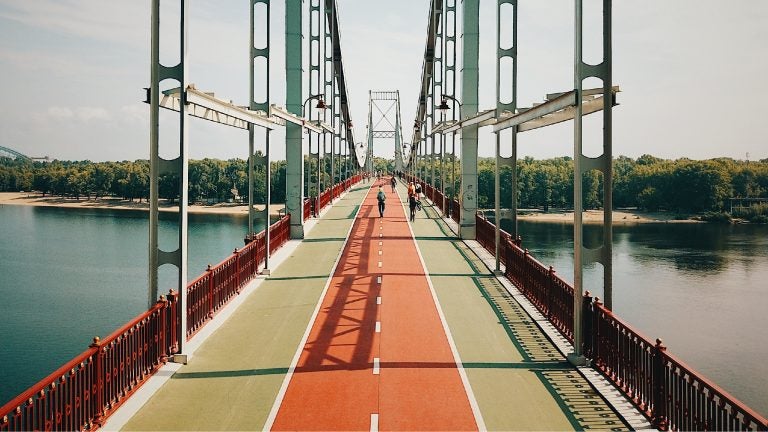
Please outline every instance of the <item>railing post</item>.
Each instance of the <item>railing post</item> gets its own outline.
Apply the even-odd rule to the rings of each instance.
[[[592,298],[589,291],[586,291],[583,296],[582,305],[583,338],[583,349],[582,351],[587,358],[592,358],[593,339],[592,338],[593,334],[592,317]]]
[[[160,319],[158,325],[158,333],[159,357],[160,361],[164,364],[166,364],[168,359],[167,344],[167,336],[166,332],[167,326],[167,316],[169,303],[164,295],[161,295],[157,303],[162,305],[160,309]]]
[[[552,295],[554,291],[555,283],[556,272],[551,265],[548,272],[548,285],[547,287],[545,301],[547,313],[547,319],[549,320],[552,315]],[[528,251],[529,250],[525,249],[526,255],[528,255]]]
[[[601,349],[602,345],[600,342],[600,314],[599,307],[603,305],[600,299],[597,295],[594,299],[594,303],[592,309],[594,312],[592,315],[592,323],[593,321],[592,329],[593,337],[592,348],[593,350],[591,359],[594,360],[603,361],[602,353]]]
[[[104,362],[105,352],[100,342],[100,338],[97,336],[93,338],[93,343],[88,347],[96,349],[93,360],[94,361],[93,372],[90,385],[91,399],[94,406],[93,415],[93,424],[92,428],[100,428],[103,424],[104,415],[103,392]]]
[[[169,327],[170,339],[172,343],[171,348],[168,354],[171,355],[178,352],[179,343],[178,339],[179,337],[177,329],[177,320],[180,320],[178,303],[175,298],[175,293],[173,289],[170,289],[167,298],[169,302],[168,316],[170,317]]]
[[[238,295],[240,292],[240,283],[241,279],[240,274],[240,267],[239,254],[240,252],[236,247],[233,252],[233,254],[235,257],[235,290]]]
[[[667,394],[667,388],[665,376],[665,354],[666,348],[663,344],[662,339],[656,339],[656,345],[654,346],[653,369],[653,404],[652,419],[654,427],[663,431],[668,430],[667,405],[666,406]]]
[[[213,270],[210,264],[208,263],[206,271],[208,274],[208,305],[209,303],[208,312],[208,316],[210,319],[213,315],[214,309],[214,289],[215,287]]]

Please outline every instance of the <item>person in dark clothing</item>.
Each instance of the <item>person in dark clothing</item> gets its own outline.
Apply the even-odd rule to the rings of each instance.
[[[391,184],[392,192],[395,192],[396,188],[396,179],[394,175],[393,175],[391,179]]]
[[[381,186],[380,185],[378,191],[377,195],[378,207],[380,217],[383,217],[383,215],[385,208],[385,204],[386,196]]]
[[[409,201],[410,219],[410,221],[414,221],[415,219],[416,210],[417,206],[417,200],[415,194],[413,194],[408,197]]]

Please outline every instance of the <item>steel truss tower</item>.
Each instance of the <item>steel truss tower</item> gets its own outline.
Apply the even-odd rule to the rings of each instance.
[[[479,56],[479,0],[462,0],[461,48],[440,50],[440,41],[448,42],[452,40],[441,21],[451,20],[451,12],[455,13],[457,0],[432,0],[430,11],[418,109],[414,123],[414,142],[426,147],[423,151],[419,151],[411,158],[435,154],[435,134],[461,134],[461,180],[459,237],[466,239],[475,239],[475,220],[477,188],[478,127],[491,126],[496,136],[495,154],[496,158],[495,205],[496,215],[496,270],[500,271],[500,220],[510,220],[513,239],[517,237],[516,203],[517,191],[517,134],[570,120],[574,120],[574,275],[575,299],[581,299],[583,292],[583,266],[592,263],[602,263],[604,272],[603,291],[606,306],[610,308],[612,301],[612,221],[612,170],[612,110],[618,88],[612,85],[611,22],[611,0],[602,0],[602,62],[594,65],[585,63],[582,54],[583,30],[583,0],[575,0],[574,53],[574,89],[546,95],[546,102],[527,108],[519,108],[517,98],[517,52],[518,0],[497,0],[496,93],[496,107],[482,111],[478,110]],[[603,175],[604,185],[603,210],[604,214],[602,245],[595,249],[586,248],[583,243],[582,211],[583,203],[581,179],[588,170],[597,170]],[[442,73],[448,73],[447,67],[440,68],[443,53],[460,51],[462,56],[461,87],[461,101],[450,92],[443,93],[440,108],[455,110],[457,104],[460,108],[460,118],[435,123],[433,111],[437,89],[450,83]],[[582,147],[582,116],[599,111],[603,113],[602,155],[594,158],[585,156]],[[512,167],[513,174],[512,206],[508,214],[501,211],[499,170],[504,166]],[[573,363],[583,363],[581,308],[580,301],[574,301],[574,354],[569,357]],[[499,133],[507,129],[511,132],[511,158],[500,157],[502,145]],[[582,82],[589,78],[601,79],[602,87],[585,89]],[[501,33],[511,35],[511,40],[501,41]],[[426,178],[426,168],[417,173]],[[456,28],[455,21],[449,27]],[[449,98],[453,107],[447,105]],[[508,10],[512,15],[503,15]],[[425,168],[425,163],[416,164]]]
[[[368,172],[373,171],[373,156],[374,140],[379,139],[394,139],[394,147],[395,171],[403,172],[405,168],[406,164],[403,159],[403,153],[402,125],[400,111],[400,103],[399,90],[393,91],[369,91],[369,109],[367,131],[368,144],[367,155]]]
[[[332,63],[331,82],[336,82],[333,97],[343,129],[338,130],[318,121],[306,121],[302,110],[302,0],[286,0],[286,109],[270,104],[270,0],[249,0],[250,15],[249,72],[250,80],[247,106],[239,106],[215,97],[213,93],[201,91],[188,83],[187,66],[187,32],[188,0],[173,0],[179,5],[180,27],[179,63],[170,67],[160,64],[160,0],[151,0],[151,36],[150,85],[147,89],[147,102],[150,106],[150,189],[148,291],[148,303],[151,308],[158,299],[158,272],[161,265],[170,264],[177,268],[177,289],[181,311],[176,331],[180,335],[177,361],[187,361],[184,349],[187,331],[187,271],[188,185],[188,121],[193,117],[248,131],[249,140],[248,149],[249,206],[248,235],[252,234],[255,220],[262,218],[267,229],[267,253],[263,274],[269,274],[269,212],[271,182],[270,177],[270,130],[280,127],[286,127],[286,206],[291,215],[291,237],[303,237],[302,150],[302,136],[305,130],[318,134],[332,133],[348,143],[353,141],[338,32],[335,0],[326,0],[326,43],[333,54],[325,58]],[[179,177],[177,240],[174,250],[162,250],[159,246],[159,176],[163,174],[173,174]],[[166,160],[159,156],[160,107],[178,112],[179,130],[178,158]],[[256,211],[253,200],[253,184],[257,170],[265,174],[267,193],[264,211]],[[256,126],[265,130],[263,154],[256,151]],[[177,86],[160,90],[160,83],[168,79]],[[258,48],[254,42],[257,38],[266,42]],[[319,0],[311,0],[319,9]],[[329,36],[327,28],[334,29]]]

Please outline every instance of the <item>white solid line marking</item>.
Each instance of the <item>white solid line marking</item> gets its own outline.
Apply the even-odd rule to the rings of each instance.
[[[422,254],[411,224],[408,227],[422,267],[424,269],[427,282],[443,328],[446,335],[463,384],[473,412],[478,429],[482,431],[487,429],[477,401],[471,386],[451,332],[449,328],[444,314]],[[403,206],[404,215],[406,210],[405,206]]]
[[[377,283],[380,284],[382,283],[382,276],[377,276]]]
[[[373,374],[375,375],[379,375],[380,373],[380,360],[378,357],[373,359]]]
[[[378,427],[379,415],[374,413],[371,414],[370,427],[370,431],[373,432],[378,432]]]
[[[379,321],[377,321],[375,327],[375,332],[377,333],[381,333],[381,322]]]
[[[379,305],[383,304],[382,303],[382,299],[379,295],[377,298],[376,304]]]

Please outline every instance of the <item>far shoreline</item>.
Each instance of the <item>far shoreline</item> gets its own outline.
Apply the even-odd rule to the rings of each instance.
[[[617,225],[650,224],[678,224],[705,223],[705,221],[697,220],[689,218],[683,219],[677,219],[675,214],[670,212],[649,212],[630,209],[612,210],[612,224]],[[561,211],[557,210],[544,213],[540,211],[518,214],[518,221],[546,223],[553,223],[574,224],[574,211]],[[582,213],[582,220],[584,224],[602,224],[604,217],[602,210],[587,210]]]
[[[82,199],[78,200],[71,198],[48,195],[44,197],[40,194],[35,192],[0,192],[0,205],[10,205],[67,208],[148,211],[150,205],[145,201],[139,202],[109,197]],[[613,225],[660,223],[703,223],[703,221],[691,219],[675,219],[676,215],[670,212],[648,212],[631,209],[613,210]],[[549,212],[524,210],[518,216],[519,221],[542,223],[551,223],[574,224],[574,213],[570,211],[553,210]],[[191,205],[187,208],[190,214],[213,214],[237,216],[246,216],[248,211],[247,204],[219,203],[208,205]],[[600,224],[603,220],[603,212],[598,210],[588,210],[583,213],[583,224]],[[161,199],[160,212],[177,212],[177,204],[170,204]],[[272,216],[281,215],[285,204],[272,204],[270,208]],[[264,204],[255,206],[259,209],[264,209]]]
[[[12,192],[0,192],[0,205],[66,208],[118,210],[149,211],[149,204],[145,201],[140,202],[108,197],[84,199],[78,199],[47,195],[43,197],[40,193]],[[237,216],[245,216],[249,213],[247,204],[220,203],[209,205],[188,205],[189,214],[213,214]],[[178,212],[178,205],[166,203],[164,199],[160,201],[160,212]],[[281,215],[285,204],[270,204],[270,213],[274,216]],[[264,204],[254,206],[259,210],[263,210]]]

